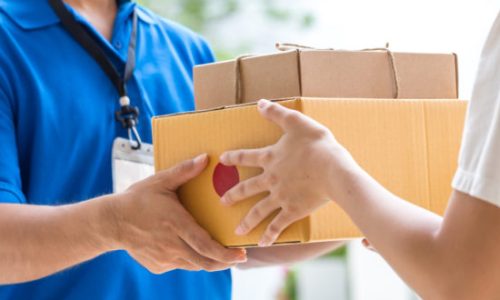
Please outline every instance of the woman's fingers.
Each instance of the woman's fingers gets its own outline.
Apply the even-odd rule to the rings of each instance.
[[[220,158],[221,163],[227,166],[231,166],[235,165],[247,167],[260,167],[268,161],[269,151],[268,147],[263,148],[255,149],[242,149],[238,150],[228,151],[222,154]]]
[[[257,203],[249,212],[241,222],[237,228],[235,232],[238,235],[245,235],[250,232],[267,217],[273,212],[279,208],[279,204],[277,202],[270,200],[272,199],[268,196]]]
[[[259,247],[264,247],[271,246],[277,239],[282,232],[284,230],[295,221],[288,213],[282,209],[269,225],[266,230],[261,239],[259,243]]]
[[[233,187],[228,191],[221,197],[221,202],[225,205],[232,205],[238,202],[265,191],[268,189],[267,183],[263,175],[257,175],[259,176],[252,177],[239,183]]]
[[[279,104],[263,99],[258,102],[258,107],[261,114],[264,118],[280,126],[283,131],[288,132],[296,130],[301,130],[309,128],[316,126],[314,121],[312,122],[303,114],[295,110],[287,108]]]

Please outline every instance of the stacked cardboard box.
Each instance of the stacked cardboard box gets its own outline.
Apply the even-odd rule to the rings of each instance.
[[[439,99],[450,99],[458,97],[458,79],[456,54],[440,54],[404,53],[384,51],[358,51],[304,50],[297,49],[266,55],[244,57],[240,59],[197,66],[194,70],[194,83],[196,106],[198,110],[243,103],[253,102],[260,99],[274,99],[292,97],[364,98]]]
[[[278,103],[302,112],[327,126],[350,152],[363,168],[391,191],[405,199],[440,214],[444,211],[451,190],[450,183],[455,169],[466,107],[466,102],[457,100],[456,56],[449,54],[421,54],[389,53],[381,51],[291,51],[277,54],[200,66],[195,69],[195,80],[197,107],[208,110],[158,117],[153,120],[153,133],[156,169],[161,170],[201,153],[209,153],[210,162],[206,170],[197,178],[180,188],[180,200],[201,225],[209,231],[215,239],[227,246],[251,246],[256,244],[272,216],[247,236],[234,235],[234,229],[249,210],[264,195],[258,195],[232,207],[220,205],[221,186],[226,189],[237,182],[258,174],[260,170],[240,167],[236,169],[222,167],[217,160],[220,154],[229,149],[262,147],[276,142],[282,133],[277,126],[261,118],[254,104],[223,106],[237,102],[249,102],[262,98],[289,98]],[[279,243],[310,242],[360,237],[361,233],[338,206],[333,201],[308,217],[290,226],[279,239]],[[401,97],[414,99],[391,99],[396,93]],[[237,71],[242,73],[235,76],[235,64],[241,64]],[[388,55],[392,55],[394,66],[388,63]],[[234,83],[237,76],[240,83]]]

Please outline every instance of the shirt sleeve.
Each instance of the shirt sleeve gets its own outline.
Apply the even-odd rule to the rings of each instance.
[[[196,64],[202,64],[211,63],[215,61],[215,56],[213,51],[206,39],[200,36],[198,36],[198,40],[197,44],[199,51],[199,58]]]
[[[26,203],[26,199],[21,189],[21,181],[15,130],[13,108],[6,94],[2,89],[0,84],[0,203]]]
[[[467,114],[457,172],[454,177],[452,185],[454,189],[491,203],[500,207],[500,82],[500,18],[497,17],[483,50],[476,80]]]

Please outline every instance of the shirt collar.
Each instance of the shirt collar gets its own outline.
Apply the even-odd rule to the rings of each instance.
[[[37,29],[59,23],[59,19],[50,6],[47,0],[0,0],[0,9],[12,19],[20,27],[26,30]],[[147,23],[154,23],[154,20],[147,12],[140,8],[137,8],[137,15],[139,19]],[[117,0],[120,6],[127,4],[131,0]],[[134,7],[137,4],[133,3]]]

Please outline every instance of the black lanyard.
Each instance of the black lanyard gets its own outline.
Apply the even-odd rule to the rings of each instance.
[[[74,17],[66,8],[62,0],[48,0],[64,27],[81,46],[91,55],[108,77],[118,91],[120,98],[120,110],[115,112],[115,118],[127,129],[132,148],[138,150],[141,146],[141,140],[136,128],[138,122],[139,108],[130,105],[130,100],[127,94],[126,83],[131,77],[135,67],[135,54],[137,34],[137,14],[135,8],[133,12],[133,22],[131,35],[128,47],[127,59],[123,78],[108,57],[100,44],[95,39]],[[131,138],[133,133],[135,141]]]

